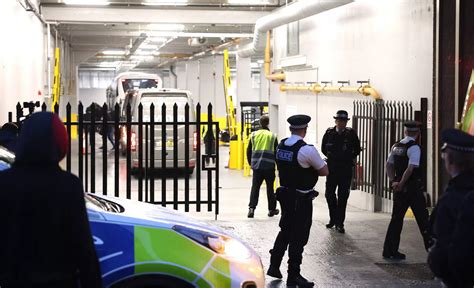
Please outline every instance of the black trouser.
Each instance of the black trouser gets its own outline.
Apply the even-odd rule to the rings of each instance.
[[[329,210],[330,222],[331,223],[337,226],[343,227],[345,218],[347,202],[350,192],[350,188],[352,177],[352,166],[339,166],[329,165],[329,175],[327,176],[325,196],[326,198]],[[336,187],[337,189],[337,198],[336,195]]]
[[[271,254],[270,264],[275,267],[279,267],[283,257],[287,248],[289,257],[288,264],[288,276],[300,274],[300,266],[302,262],[302,255],[304,248],[308,241],[312,222],[312,199],[299,192],[284,189],[279,191],[277,196],[282,209],[282,215],[279,224],[281,229],[275,241]]]
[[[269,212],[276,209],[276,201],[273,187],[275,179],[275,169],[264,169],[266,170],[254,169],[253,174],[252,185],[250,197],[249,208],[253,208],[255,209],[258,203],[260,188],[265,179],[267,195],[268,205]]]
[[[391,219],[387,232],[384,244],[384,254],[392,254],[399,250],[400,236],[402,230],[404,217],[409,206],[412,209],[421,234],[422,234],[424,240],[425,248],[428,249],[430,244],[431,236],[429,221],[429,215],[426,206],[426,202],[422,192],[416,188],[405,187],[402,191],[393,193],[393,207]]]

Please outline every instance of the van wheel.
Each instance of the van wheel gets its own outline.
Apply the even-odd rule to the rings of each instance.
[[[115,288],[173,288],[177,287],[190,288],[195,286],[183,280],[175,278],[171,276],[163,275],[146,275],[142,276],[138,276],[126,279],[110,287]]]

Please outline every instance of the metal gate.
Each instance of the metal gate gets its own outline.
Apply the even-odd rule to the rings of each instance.
[[[202,207],[208,211],[214,211],[216,219],[219,212],[219,137],[209,137],[208,142],[199,132],[205,127],[205,131],[214,131],[215,135],[219,135],[219,124],[212,119],[212,104],[207,105],[208,120],[201,122],[201,106],[190,107],[187,103],[181,108],[175,103],[171,109],[164,104],[160,107],[155,107],[153,103],[145,108],[141,103],[132,111],[130,104],[122,109],[118,104],[110,110],[105,103],[103,106],[95,105],[85,108],[80,102],[77,108],[77,119],[73,119],[69,102],[66,107],[64,124],[67,128],[69,147],[65,162],[65,169],[77,175],[82,181],[86,192],[125,198],[166,206],[170,206],[174,209],[183,208],[187,213],[193,205],[196,211],[201,211]],[[20,124],[24,119],[23,108],[18,102],[16,121]],[[42,103],[41,110],[46,111],[46,104]],[[59,105],[52,110],[59,113]],[[12,113],[9,113],[9,120],[12,121]],[[205,149],[201,149],[201,143],[205,144]],[[108,140],[114,143],[109,145]]]
[[[403,124],[407,121],[416,120],[422,123],[421,143],[422,153],[420,169],[422,169],[422,175],[426,175],[426,134],[425,119],[427,103],[426,98],[421,98],[421,111],[413,111],[413,107],[411,102],[390,101],[386,102],[382,100],[372,101],[354,101],[354,106],[353,127],[356,131],[361,141],[362,151],[359,157],[355,170],[352,188],[357,189],[373,194],[382,198],[391,199],[392,193],[386,171],[385,164],[393,144],[404,138],[404,128]],[[426,188],[426,177],[424,177],[424,182]]]

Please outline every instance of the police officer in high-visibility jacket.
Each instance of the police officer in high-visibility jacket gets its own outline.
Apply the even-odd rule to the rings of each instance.
[[[399,251],[400,235],[402,230],[404,217],[408,208],[411,207],[420,231],[424,239],[425,248],[428,249],[431,242],[431,237],[428,212],[426,206],[426,201],[422,191],[421,182],[422,177],[420,167],[421,148],[417,143],[417,139],[420,134],[420,123],[411,121],[404,124],[405,128],[405,138],[393,145],[386,164],[387,174],[390,180],[393,191],[393,207],[391,219],[387,232],[383,248],[383,257],[389,259],[398,260],[402,260],[407,257]]]
[[[249,219],[254,217],[254,212],[258,203],[259,191],[262,183],[265,179],[268,205],[268,216],[271,217],[278,214],[279,211],[276,207],[276,201],[273,187],[275,179],[275,151],[278,144],[276,135],[270,131],[268,127],[269,123],[269,117],[265,115],[260,117],[260,123],[261,129],[256,131],[252,132],[247,150],[247,160],[253,171],[253,176],[248,215]]]
[[[314,283],[307,280],[300,273],[300,266],[302,262],[302,255],[304,248],[308,241],[312,219],[312,200],[319,194],[313,189],[316,184],[319,176],[327,176],[329,172],[326,164],[315,147],[304,142],[308,124],[312,118],[306,115],[294,115],[287,119],[290,125],[291,136],[281,141],[277,148],[276,161],[278,168],[281,187],[277,189],[276,195],[282,209],[282,216],[279,225],[281,229],[270,252],[271,253],[270,266],[266,275],[277,278],[283,278],[279,268],[287,247],[289,257],[287,287],[313,287]]]

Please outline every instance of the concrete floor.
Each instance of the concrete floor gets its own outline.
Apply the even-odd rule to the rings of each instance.
[[[328,220],[328,212],[323,193],[314,202],[313,222],[309,242],[305,249],[302,270],[303,275],[316,283],[316,287],[441,287],[434,279],[426,264],[427,255],[423,247],[423,242],[414,219],[405,219],[400,250],[407,254],[407,260],[399,262],[386,261],[381,256],[384,237],[390,218],[388,214],[367,212],[349,206],[347,210],[346,234],[339,234],[334,230],[326,229],[324,225]],[[246,218],[252,177],[243,177],[243,172],[224,168],[228,159],[228,147],[221,147],[220,178],[220,212],[216,221],[214,212],[196,212],[192,205],[190,215],[220,226],[241,238],[258,252],[266,269],[269,263],[269,251],[272,247],[274,239],[279,230],[278,223],[280,216],[267,217],[267,204],[264,184],[261,189],[260,202],[256,210],[255,218],[251,219]],[[281,269],[285,278],[281,281],[266,277],[267,287],[285,287],[286,256]],[[99,192],[102,186],[101,159],[102,152],[98,151],[96,187]],[[180,199],[184,199],[184,178],[179,176],[178,187]],[[120,159],[120,180],[125,179],[125,158]],[[167,179],[167,196],[170,200],[172,196],[173,179]],[[132,199],[138,198],[136,178],[132,187]],[[113,161],[108,161],[108,174],[113,177]],[[161,194],[161,179],[156,179],[157,196]],[[207,173],[202,173],[202,187],[207,187]],[[77,155],[72,160],[74,173],[77,166]],[[196,174],[192,174],[190,185],[194,188]],[[109,195],[112,190],[113,178],[109,178]],[[319,188],[324,187],[325,178],[320,178]],[[191,200],[195,198],[195,188],[191,189]],[[203,192],[203,199],[207,199],[207,192]],[[124,189],[121,189],[121,196],[125,196]],[[207,210],[206,204],[202,210]],[[112,151],[109,157],[113,157]],[[181,206],[178,210],[184,210]]]

